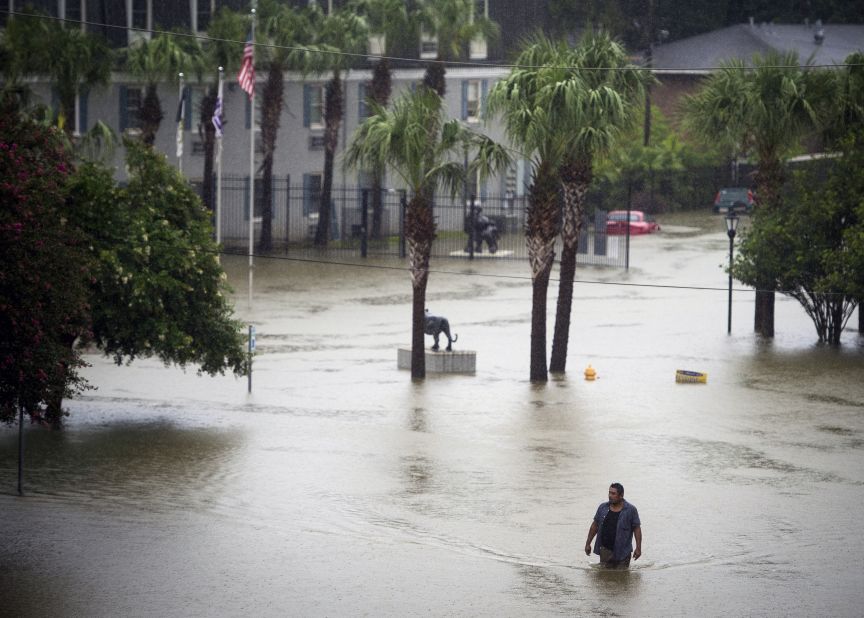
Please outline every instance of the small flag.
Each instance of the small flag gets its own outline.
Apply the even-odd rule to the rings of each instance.
[[[181,92],[177,110],[176,120],[177,124],[176,145],[176,155],[179,159],[183,154],[183,142],[186,107],[186,92],[184,88]]]
[[[242,63],[240,71],[238,75],[238,79],[241,89],[248,93],[250,100],[254,97],[255,78],[254,65],[254,45],[250,35],[245,45]]]
[[[223,84],[220,78],[218,89],[218,92],[216,102],[212,119],[212,123],[215,129],[217,139],[221,139],[223,135],[223,121],[222,117],[223,113]]]

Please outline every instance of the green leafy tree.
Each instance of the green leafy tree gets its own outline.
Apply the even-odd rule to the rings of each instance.
[[[373,103],[373,115],[364,121],[354,134],[345,155],[345,164],[352,169],[383,165],[402,181],[411,193],[407,208],[405,227],[413,294],[412,309],[412,378],[425,378],[424,326],[425,322],[425,302],[432,242],[436,236],[433,210],[433,195],[436,189],[442,188],[455,195],[465,181],[465,171],[462,163],[455,159],[467,150],[476,153],[470,165],[469,173],[475,171],[484,177],[506,167],[510,162],[505,150],[485,136],[473,132],[457,121],[447,119],[442,100],[437,94],[425,88],[398,97],[390,110]]]
[[[473,0],[421,0],[414,17],[419,23],[423,33],[437,38],[437,54],[436,61],[427,64],[423,83],[443,97],[446,92],[446,73],[445,62],[462,57],[471,41],[483,36],[488,42],[497,38],[499,31],[497,24],[483,15],[478,15],[475,9],[477,3]]]
[[[407,6],[402,0],[357,0],[353,5],[353,9],[363,15],[367,22],[370,35],[380,37],[383,42],[382,57],[375,59],[375,64],[367,96],[368,100],[384,108],[389,104],[392,88],[392,72],[390,62],[388,58],[397,43],[405,32],[411,30]],[[382,235],[382,219],[383,205],[382,201],[383,169],[371,169],[372,220],[370,236],[374,239],[380,239]]]
[[[563,136],[563,158],[558,169],[563,188],[562,249],[558,298],[550,366],[551,372],[564,372],[566,367],[573,289],[579,236],[585,216],[585,196],[592,181],[595,159],[607,155],[618,142],[623,132],[635,124],[646,87],[652,80],[649,73],[638,71],[628,63],[626,51],[605,32],[586,33],[573,50],[561,45],[549,45],[550,49],[555,49],[555,60],[539,72],[542,87],[538,97],[540,105],[546,108],[553,124]]]
[[[202,52],[197,40],[168,33],[161,33],[149,40],[142,39],[126,50],[126,66],[131,73],[146,82],[146,90],[139,112],[142,125],[141,130],[141,139],[146,144],[152,146],[164,115],[158,94],[157,85],[161,82],[177,83],[179,73],[194,71],[200,75]]]
[[[368,40],[368,29],[365,20],[348,9],[341,9],[324,17],[319,26],[316,38],[316,44],[323,53],[316,54],[316,58],[313,62],[319,67],[330,71],[332,75],[325,87],[324,114],[324,166],[319,208],[319,215],[315,239],[316,246],[326,246],[330,234],[333,173],[338,140],[344,109],[344,95],[342,81],[342,73],[356,64],[358,55],[365,52]]]
[[[550,275],[554,260],[554,244],[560,229],[560,182],[558,171],[564,160],[565,144],[563,133],[555,124],[555,120],[541,93],[547,84],[544,74],[535,67],[553,66],[559,59],[559,47],[544,36],[528,42],[517,58],[517,65],[506,78],[496,83],[490,92],[487,107],[487,114],[491,117],[502,114],[509,141],[531,159],[532,176],[528,194],[528,207],[525,234],[532,275],[532,313],[530,359],[530,380],[534,382],[548,382],[548,369],[546,351],[546,327],[547,293]]]
[[[155,356],[167,363],[199,365],[200,371],[213,375],[228,369],[240,374],[246,370],[241,325],[233,319],[224,274],[218,260],[218,249],[213,240],[209,214],[194,191],[167,162],[164,157],[139,142],[126,139],[129,181],[126,187],[117,186],[106,169],[90,164],[84,166],[71,187],[69,219],[87,235],[95,270],[91,288],[92,342],[119,363],[141,357]]]
[[[685,98],[686,126],[707,143],[719,142],[730,145],[740,152],[750,154],[757,164],[756,182],[760,206],[758,215],[783,208],[784,160],[790,151],[798,147],[803,137],[812,134],[820,124],[820,110],[824,109],[831,95],[830,81],[825,72],[801,67],[796,53],[772,53],[754,56],[752,70],[739,60],[731,60],[709,76],[697,94]],[[776,278],[766,272],[764,281],[756,282],[755,331],[766,337],[774,337],[774,289],[770,286]]]
[[[70,224],[64,213],[68,179],[74,171],[60,132],[19,114],[16,99],[4,96],[0,102],[0,207],[0,420],[11,422],[19,408],[32,417],[40,417],[49,402],[78,392],[84,385],[77,371],[83,364],[72,343],[89,328],[87,284],[90,276],[83,236]]]
[[[751,286],[771,275],[775,289],[798,300],[814,324],[819,341],[839,346],[842,332],[864,291],[864,177],[860,172],[864,159],[864,133],[843,140],[843,155],[831,169],[827,183],[820,183],[808,173],[797,179],[798,198],[788,200],[782,211],[771,211],[759,217],[744,238],[733,271],[736,278]]]

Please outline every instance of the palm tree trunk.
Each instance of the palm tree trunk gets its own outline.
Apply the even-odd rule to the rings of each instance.
[[[206,208],[211,212],[215,210],[214,185],[213,181],[214,173],[215,142],[216,138],[215,128],[210,120],[214,114],[218,94],[216,85],[211,85],[207,93],[202,99],[200,105],[200,117],[202,121],[198,128],[203,143],[204,153],[202,200]]]
[[[325,95],[325,156],[318,224],[315,239],[315,246],[326,246],[330,233],[330,218],[334,160],[337,147],[343,107],[341,78],[338,72],[334,72],[332,79],[327,83]]]
[[[157,85],[152,83],[147,85],[146,92],[139,111],[139,115],[142,123],[141,136],[142,141],[149,146],[153,146],[158,131],[163,117],[163,113],[157,91]]]
[[[262,116],[261,120],[262,140],[264,149],[261,198],[263,206],[262,211],[262,228],[258,247],[261,252],[265,253],[272,250],[273,180],[273,165],[283,100],[283,73],[281,65],[273,61],[270,66],[268,73],[268,78],[262,93]]]
[[[532,272],[532,315],[530,361],[530,381],[535,382],[548,382],[548,374],[546,358],[546,319],[547,293],[550,274],[554,259],[554,245],[557,234],[558,210],[558,184],[556,175],[550,165],[542,164],[534,173],[534,178],[529,194],[529,207],[526,228],[526,237],[529,260]]]
[[[412,309],[412,360],[411,373],[412,379],[425,379],[425,348],[424,344],[425,328],[425,299],[428,280],[431,245],[435,235],[435,227],[431,201],[427,196],[420,194],[413,197],[407,209],[405,227],[412,281],[413,296]]]
[[[424,85],[436,92],[443,98],[446,93],[446,71],[440,55],[436,61],[428,65],[423,80]]]
[[[592,167],[590,162],[575,162],[562,167],[560,172],[563,183],[564,199],[564,209],[561,234],[563,247],[560,263],[560,271],[559,288],[550,364],[550,371],[554,373],[564,373],[566,368],[574,284],[579,237],[582,227],[584,208],[584,198],[590,184],[592,175]]]

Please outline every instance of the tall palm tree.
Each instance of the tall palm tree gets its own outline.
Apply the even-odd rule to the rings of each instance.
[[[348,69],[357,62],[358,55],[365,52],[368,40],[368,28],[364,19],[349,9],[341,9],[324,17],[318,28],[316,43],[323,53],[317,53],[313,64],[331,71],[332,75],[325,87],[324,116],[324,151],[325,157],[319,211],[319,218],[314,242],[318,246],[326,246],[330,233],[331,202],[334,164],[344,107],[344,97],[342,85],[342,72]]]
[[[475,14],[476,1],[472,0],[420,0],[418,9],[414,17],[419,23],[424,34],[436,37],[438,49],[436,61],[428,64],[425,72],[424,83],[443,97],[446,92],[446,61],[460,58],[468,44],[480,36],[490,41],[499,35],[498,25],[483,15]]]
[[[267,78],[262,90],[260,123],[263,148],[261,204],[263,204],[261,237],[258,246],[260,251],[267,252],[272,249],[272,202],[273,166],[281,115],[284,101],[284,71],[294,69],[304,70],[307,63],[308,53],[303,47],[311,42],[313,30],[309,11],[301,11],[273,0],[261,0],[258,9],[260,27],[256,36],[258,43],[267,43],[257,48],[257,63],[267,68]]]
[[[202,200],[207,208],[211,211],[215,209],[214,187],[214,165],[216,134],[211,120],[217,103],[219,74],[218,67],[223,66],[226,75],[234,74],[241,62],[243,52],[242,43],[247,35],[249,25],[245,16],[224,7],[215,14],[207,29],[207,38],[204,42],[204,57],[202,61],[207,67],[205,72],[210,75],[208,90],[202,98],[199,109],[201,122],[197,128],[203,142],[204,156]]]
[[[686,122],[689,129],[708,142],[721,142],[737,146],[743,152],[749,152],[757,164],[756,181],[760,210],[775,211],[782,208],[782,189],[785,179],[784,158],[801,142],[802,138],[815,130],[820,122],[818,109],[824,102],[824,89],[818,85],[822,78],[816,72],[800,66],[797,53],[791,52],[781,54],[772,52],[763,56],[754,56],[752,70],[739,60],[732,60],[722,65],[720,69],[708,77],[699,91],[685,99]],[[757,284],[754,323],[756,332],[766,337],[774,336],[774,307],[775,293],[771,282],[778,278],[767,272],[765,278]]]
[[[405,228],[413,290],[412,315],[412,378],[425,378],[424,328],[426,287],[428,282],[431,246],[435,236],[432,195],[436,189],[443,188],[455,195],[465,180],[465,170],[458,158],[466,149],[476,153],[470,168],[484,177],[505,167],[510,163],[506,151],[487,137],[469,130],[456,120],[448,120],[441,97],[428,89],[422,88],[397,98],[390,110],[373,103],[374,113],[358,127],[345,154],[345,166],[354,169],[373,166],[387,166],[407,187],[411,195],[407,208]]]
[[[638,71],[628,65],[626,51],[605,32],[587,33],[573,50],[562,44],[555,45],[557,62],[542,71],[544,85],[540,103],[547,108],[564,140],[564,157],[559,167],[563,191],[562,248],[558,297],[550,366],[550,372],[564,372],[566,368],[570,321],[579,236],[584,218],[584,199],[592,180],[594,159],[609,153],[623,131],[629,128],[637,118],[637,108],[643,97],[645,84],[651,80],[650,73]]]
[[[535,67],[554,65],[560,55],[559,47],[544,37],[537,37],[528,42],[517,58],[517,65],[506,78],[496,83],[490,92],[487,105],[487,115],[492,116],[503,114],[506,133],[511,142],[531,159],[532,179],[528,194],[528,209],[525,233],[532,275],[532,313],[530,359],[530,381],[545,383],[548,379],[546,351],[546,314],[548,285],[554,260],[554,243],[559,230],[560,204],[558,169],[563,160],[564,150],[563,132],[555,125],[555,118],[545,103],[543,90],[547,85],[547,75]]]
[[[368,100],[384,108],[388,105],[392,89],[392,71],[388,57],[399,40],[409,28],[409,17],[405,2],[401,0],[357,0],[352,6],[354,10],[365,17],[369,29],[370,37],[379,37],[382,43],[381,56],[375,60],[372,78],[367,96]],[[383,169],[371,169],[372,220],[370,236],[374,239],[381,239],[381,234],[383,205],[382,200]]]
[[[157,83],[167,81],[176,83],[179,73],[193,71],[200,73],[201,49],[196,40],[185,37],[181,38],[167,33],[160,33],[150,40],[142,39],[126,50],[126,62],[128,70],[134,75],[146,82],[146,90],[139,113],[142,124],[141,131],[141,139],[146,144],[152,146],[163,118],[163,113],[157,90]]]

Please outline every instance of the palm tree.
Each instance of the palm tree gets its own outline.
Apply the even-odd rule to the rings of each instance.
[[[342,72],[348,69],[357,62],[358,55],[365,51],[368,39],[368,30],[365,20],[348,9],[341,9],[324,17],[319,27],[316,43],[323,52],[317,54],[313,64],[332,71],[332,76],[325,86],[324,117],[325,124],[324,135],[324,145],[325,157],[321,193],[318,224],[314,241],[317,246],[326,246],[330,232],[331,202],[334,164],[344,107],[344,99],[342,87]]]
[[[783,54],[772,52],[764,56],[754,55],[752,69],[737,59],[723,64],[719,70],[708,77],[699,92],[685,99],[686,121],[688,128],[707,142],[721,142],[751,153],[757,164],[756,182],[760,209],[769,212],[782,208],[782,188],[785,180],[784,157],[801,142],[802,138],[815,130],[819,123],[818,107],[824,103],[825,89],[818,86],[822,79],[818,73],[800,65],[797,53],[791,52]],[[766,337],[774,336],[774,305],[775,293],[771,283],[778,278],[767,272],[765,278],[757,283],[755,309],[755,331]]]
[[[532,314],[530,360],[530,381],[545,383],[548,379],[546,352],[546,318],[547,292],[551,270],[554,260],[554,243],[559,230],[560,205],[558,169],[563,160],[564,150],[563,132],[555,125],[555,118],[544,102],[543,89],[546,85],[546,74],[536,68],[554,64],[561,54],[558,46],[544,37],[537,37],[527,43],[516,61],[517,67],[503,80],[497,82],[490,92],[487,105],[487,115],[503,114],[507,136],[514,145],[532,159],[532,182],[529,190],[527,219],[525,233],[532,275]]]
[[[4,67],[4,74],[14,82],[27,75],[43,75],[48,77],[56,92],[58,104],[57,124],[69,137],[76,131],[75,113],[76,99],[82,92],[108,83],[113,60],[113,54],[105,41],[97,35],[86,33],[77,28],[67,28],[55,21],[35,15],[11,19],[7,25],[4,35],[8,66]]]
[[[558,170],[563,187],[562,248],[558,297],[550,366],[551,372],[564,372],[566,368],[570,321],[578,242],[584,216],[584,199],[592,180],[594,159],[609,153],[621,133],[632,125],[637,117],[637,107],[644,93],[645,84],[651,80],[650,73],[638,71],[628,66],[626,51],[605,32],[587,33],[574,50],[562,44],[555,45],[557,58],[555,64],[542,71],[544,85],[541,98],[564,138],[564,158]]]
[[[204,48],[204,58],[202,62],[206,64],[212,77],[207,92],[202,98],[199,109],[200,122],[198,131],[203,143],[204,157],[202,199],[206,207],[211,211],[215,209],[214,188],[214,164],[216,133],[211,120],[217,103],[219,74],[218,67],[223,67],[226,74],[233,74],[239,67],[243,52],[242,45],[236,41],[243,41],[247,34],[248,24],[245,16],[224,7],[212,18],[208,28]]]
[[[424,81],[425,85],[443,97],[446,93],[445,62],[460,57],[471,41],[483,36],[488,41],[498,37],[499,27],[485,16],[475,15],[475,0],[421,0],[415,16],[425,35],[437,37],[437,59],[427,65]]]
[[[131,73],[146,82],[146,92],[141,104],[139,115],[142,123],[141,138],[145,144],[152,146],[163,118],[163,114],[157,90],[157,84],[162,81],[176,82],[179,73],[193,70],[200,73],[201,50],[195,39],[182,38],[166,33],[162,33],[149,40],[141,39],[127,50],[127,67]]]
[[[272,203],[273,165],[284,98],[284,71],[292,69],[305,69],[308,53],[300,46],[307,45],[311,40],[313,30],[308,12],[299,11],[273,0],[262,0],[259,6],[259,19],[258,42],[267,44],[258,47],[258,64],[267,67],[267,78],[262,91],[260,120],[263,149],[261,202],[262,206],[262,225],[259,250],[266,253],[272,249]]]
[[[388,105],[392,89],[392,73],[388,57],[396,42],[409,28],[409,17],[405,3],[401,0],[357,0],[353,5],[353,10],[364,16],[368,24],[370,37],[381,37],[381,57],[376,59],[367,99],[383,107]],[[381,239],[382,213],[383,208],[382,197],[383,169],[371,169],[372,218],[371,235],[372,239]]]
[[[405,227],[413,289],[412,316],[412,378],[425,378],[424,324],[426,287],[428,282],[431,245],[435,237],[432,196],[436,189],[443,188],[455,195],[465,180],[465,169],[457,159],[466,149],[477,152],[470,169],[476,170],[482,178],[509,165],[509,158],[504,149],[484,136],[469,130],[456,120],[448,120],[441,97],[424,87],[415,92],[403,94],[389,110],[373,103],[374,113],[355,131],[345,155],[345,165],[353,169],[376,166],[387,166],[412,193],[407,208]]]

